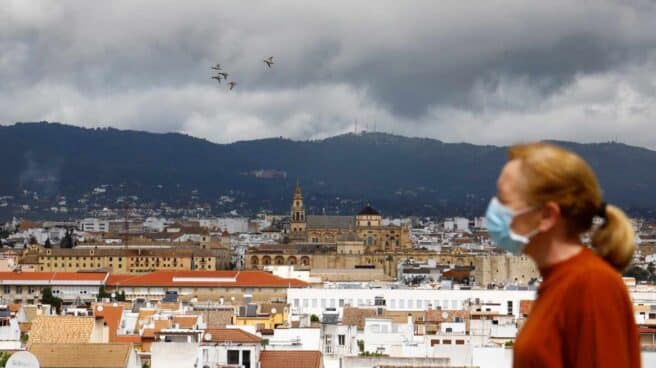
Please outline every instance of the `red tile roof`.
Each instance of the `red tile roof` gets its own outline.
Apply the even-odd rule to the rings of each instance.
[[[177,324],[183,329],[192,329],[195,327],[196,323],[198,320],[198,316],[196,315],[179,315],[177,316],[173,316],[173,323]]]
[[[203,336],[202,341],[209,343],[209,342],[216,343],[228,342],[235,343],[259,343],[262,339],[259,337],[237,328],[227,329],[229,328],[222,328],[220,329],[207,329]]]
[[[108,328],[109,332],[109,342],[116,342],[117,331],[119,327],[122,316],[123,309],[123,305],[101,304],[96,304],[93,309],[93,313],[96,319],[103,319]]]
[[[261,271],[158,271],[150,273],[134,275],[116,274],[110,275],[107,281],[107,285],[112,286],[216,286],[241,287],[307,287],[309,284],[297,279],[288,279],[279,277],[267,272]]]
[[[267,350],[260,353],[260,360],[261,368],[278,368],[282,367],[289,368],[319,368],[322,366],[321,361],[322,359],[320,351],[277,351]]]
[[[0,272],[0,282],[5,281],[42,281],[46,282],[57,281],[94,281],[101,282],[105,280],[108,274],[105,272]]]

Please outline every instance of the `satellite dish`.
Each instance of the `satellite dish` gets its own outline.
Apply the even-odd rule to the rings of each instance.
[[[25,351],[20,351],[11,355],[11,356],[6,363],[5,368],[40,368],[39,362],[35,355],[29,352]]]
[[[100,312],[102,312],[104,308],[103,307],[102,305],[101,305],[97,307],[97,311]]]
[[[209,333],[206,333],[204,336],[205,341],[211,341],[212,337],[213,336]]]
[[[271,311],[272,314],[276,314],[277,313],[277,309],[276,308],[272,308]]]
[[[447,313],[446,311],[442,313],[442,317],[443,319],[447,319],[448,317],[448,311]]]

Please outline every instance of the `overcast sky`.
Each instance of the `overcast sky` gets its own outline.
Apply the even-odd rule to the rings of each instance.
[[[353,131],[356,118],[360,128],[459,142],[502,144],[539,139],[561,139],[589,142],[614,140],[656,149],[656,1],[432,1],[186,1],[54,1],[0,0],[0,123],[48,120],[89,127],[109,126],[160,132],[181,132],[219,142],[278,136],[300,139],[320,138]],[[237,84],[233,92],[211,80],[209,66],[219,62]],[[269,71],[261,60],[273,55],[275,63]]]

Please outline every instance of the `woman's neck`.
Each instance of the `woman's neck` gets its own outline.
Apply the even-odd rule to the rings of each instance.
[[[577,255],[582,250],[584,246],[578,238],[572,239],[557,239],[553,238],[540,242],[535,242],[535,244],[529,244],[525,249],[526,254],[533,259],[539,269],[545,269],[557,264]]]

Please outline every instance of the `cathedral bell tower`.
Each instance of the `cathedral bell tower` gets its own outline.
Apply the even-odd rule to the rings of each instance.
[[[297,181],[294,194],[291,208],[290,227],[290,238],[297,240],[305,240],[306,230],[306,221],[305,212],[301,190],[299,183]]]

